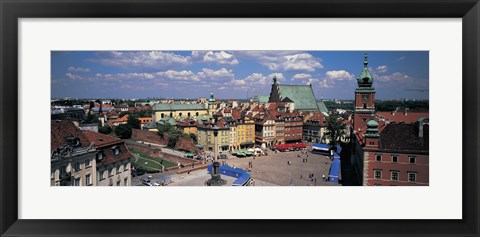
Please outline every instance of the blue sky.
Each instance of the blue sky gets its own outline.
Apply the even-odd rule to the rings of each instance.
[[[364,51],[210,51],[52,51],[51,56],[51,85],[53,98],[71,97],[78,98],[145,98],[150,97],[173,98],[191,98],[207,97],[212,91],[218,99],[245,98],[255,95],[268,95],[271,89],[272,77],[276,76],[280,84],[312,84],[317,99],[354,99],[354,90],[356,86],[356,79],[363,69]],[[429,51],[369,51],[368,56],[368,66],[373,77],[378,99],[428,99],[428,91],[416,91],[410,89],[429,89]]]

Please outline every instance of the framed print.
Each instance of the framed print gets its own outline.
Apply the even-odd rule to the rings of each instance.
[[[477,0],[461,1],[266,1],[246,2],[224,1],[47,1],[1,1],[1,108],[0,119],[1,209],[0,236],[97,235],[168,236],[193,235],[289,235],[342,236],[375,235],[407,236],[420,235],[478,236],[478,109],[479,5]]]

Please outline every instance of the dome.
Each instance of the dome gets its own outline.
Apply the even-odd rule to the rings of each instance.
[[[379,125],[377,121],[376,123],[376,121],[372,119],[373,120],[369,120],[367,123],[367,127],[370,128],[378,128]]]
[[[364,67],[362,72],[358,78],[357,77],[357,82],[359,87],[371,87],[373,83],[373,77],[370,73],[368,69],[368,56],[366,52],[365,54]]]

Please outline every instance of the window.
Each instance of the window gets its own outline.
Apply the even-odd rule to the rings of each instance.
[[[416,157],[412,157],[414,156],[410,157],[409,158],[409,163],[411,164],[415,164],[416,162]]]
[[[182,115],[182,113],[179,113],[180,118]]]
[[[116,146],[112,147],[112,148],[114,156],[118,156],[120,153],[120,148]]]
[[[103,160],[103,154],[104,153],[100,152],[98,153],[97,154],[97,158],[99,161]]]
[[[161,113],[161,118],[164,118],[164,113]]]
[[[80,163],[78,162],[77,161],[74,165],[74,167],[75,171],[79,171],[80,169]]]
[[[374,173],[374,178],[377,179],[381,179],[382,173],[382,171],[380,170],[375,170]]]
[[[398,181],[398,175],[399,175],[398,171],[392,171],[391,174],[391,180],[394,181]]]
[[[408,173],[408,182],[416,182],[416,173]]]
[[[80,186],[81,184],[81,178],[76,178],[74,181],[74,186]]]
[[[86,185],[88,186],[92,185],[91,180],[91,174],[88,174],[84,177],[86,177]]]
[[[91,162],[88,158],[86,161],[85,159],[85,168],[87,168],[91,167]]]
[[[393,163],[397,163],[398,161],[398,157],[396,156],[392,156],[392,161]]]

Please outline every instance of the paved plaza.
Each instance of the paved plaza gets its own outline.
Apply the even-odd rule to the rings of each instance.
[[[229,154],[229,159],[219,160],[220,163],[225,162],[228,166],[249,170],[249,164],[253,165],[250,169],[251,178],[255,181],[255,186],[334,186],[339,184],[324,181],[322,176],[328,177],[331,161],[327,156],[315,154],[308,151],[273,152],[269,150],[268,156],[238,158]],[[173,171],[146,175],[151,177],[151,179],[170,180],[169,186],[203,186],[210,177],[206,170],[197,170],[189,173],[177,174]],[[133,185],[141,185],[141,179],[146,176],[133,177]],[[222,179],[226,180],[229,186],[235,179],[222,174]],[[313,178],[308,177],[313,173]]]

